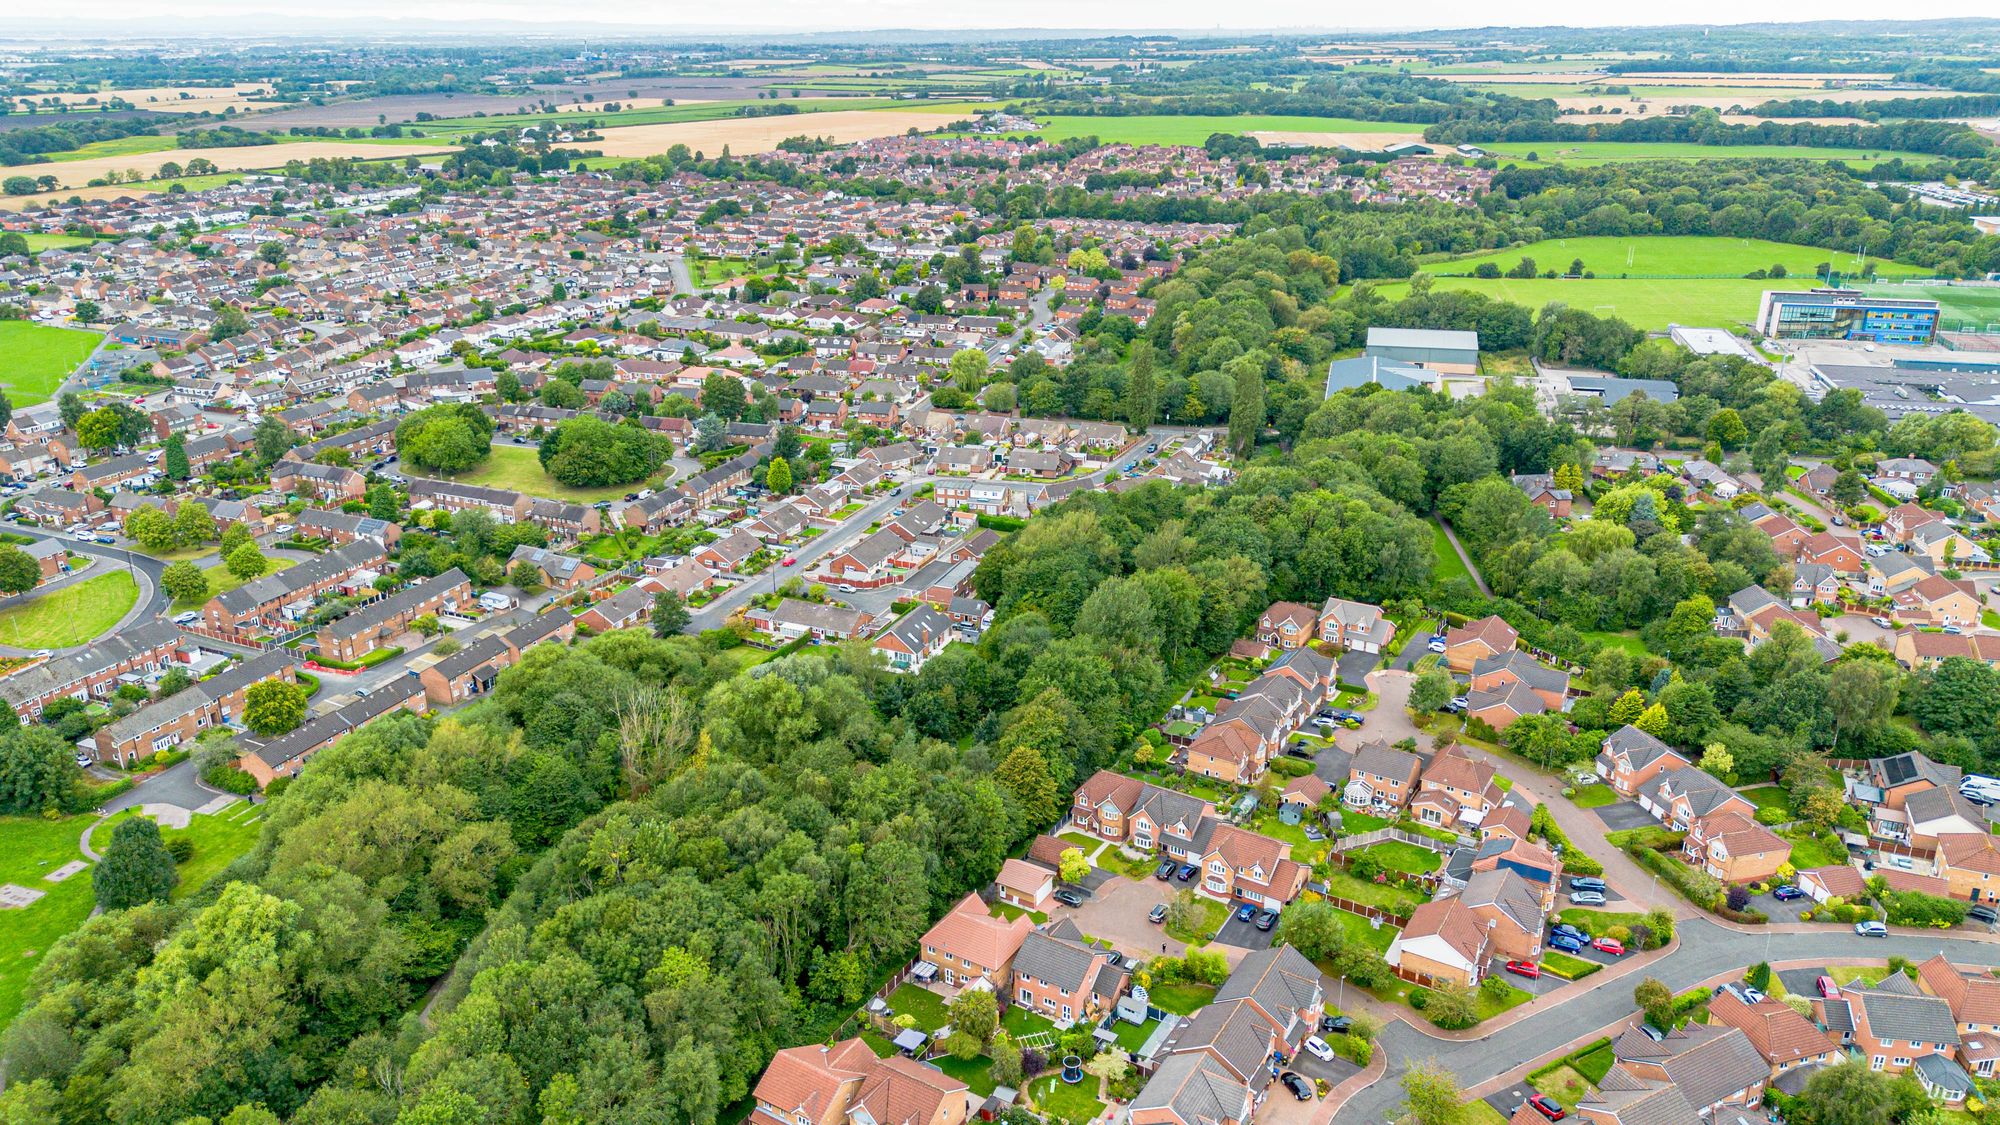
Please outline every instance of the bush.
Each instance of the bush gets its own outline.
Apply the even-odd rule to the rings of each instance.
[[[1790,815],[1784,810],[1780,808],[1767,806],[1759,808],[1755,814],[1755,820],[1760,824],[1768,826],[1774,826],[1785,823],[1790,819]]]
[[[255,778],[233,764],[224,763],[213,766],[203,771],[202,779],[206,784],[229,793],[240,795],[247,795],[256,791],[257,785]]]
[[[1887,920],[1890,924],[1939,928],[1949,928],[1962,922],[1966,916],[1967,904],[1958,900],[1911,891],[1892,891],[1882,899]]]
[[[1705,909],[1713,910],[1723,904],[1723,887],[1720,881],[1679,861],[1645,848],[1631,847],[1626,851],[1642,868],[1660,877],[1691,902]]]
[[[193,857],[195,850],[194,842],[190,838],[183,836],[178,836],[166,841],[166,849],[176,864],[184,863]]]
[[[1747,908],[1751,898],[1749,890],[1745,887],[1737,885],[1728,888],[1726,900],[1727,907],[1731,910],[1740,912]]]
[[[1424,1011],[1429,1005],[1431,994],[1429,990],[1420,986],[1411,991],[1408,998],[1411,1007],[1418,1011]]]

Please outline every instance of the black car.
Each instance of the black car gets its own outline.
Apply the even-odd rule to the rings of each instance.
[[[1180,868],[1177,874],[1177,880],[1184,882],[1192,880],[1197,873],[1197,867],[1192,864],[1183,864]]]
[[[1967,919],[1989,925],[2000,922],[2000,914],[1993,907],[1982,904],[1975,904],[1967,909]]]
[[[1279,918],[1277,911],[1265,910],[1256,917],[1254,924],[1257,930],[1265,932],[1272,930]]]
[[[1054,892],[1053,897],[1059,902],[1072,907],[1080,907],[1085,901],[1084,895],[1075,889],[1067,887],[1061,887]]]
[[[1178,867],[1178,863],[1170,858],[1161,861],[1155,872],[1155,878],[1164,881],[1170,880]]]
[[[1311,1083],[1293,1071],[1285,1071],[1280,1076],[1280,1081],[1299,1101],[1311,1101],[1314,1095]]]
[[[1323,1034],[1348,1034],[1351,1029],[1351,1018],[1344,1016],[1323,1016],[1320,1021],[1318,1030]]]

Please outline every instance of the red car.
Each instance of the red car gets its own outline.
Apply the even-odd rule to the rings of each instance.
[[[1621,956],[1627,951],[1620,941],[1606,937],[1593,939],[1592,946],[1601,952],[1614,956]]]
[[[1505,965],[1506,971],[1532,979],[1538,979],[1541,975],[1541,969],[1537,963],[1529,961],[1509,960]]]
[[[1566,1112],[1560,1104],[1543,1095],[1537,1094],[1529,1097],[1529,1104],[1543,1117],[1551,1122],[1563,1120],[1566,1116]]]
[[[797,561],[796,556],[788,556],[783,559],[781,566],[786,567],[790,567],[795,565]]]

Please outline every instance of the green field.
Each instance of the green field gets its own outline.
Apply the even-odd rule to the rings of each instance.
[[[1726,327],[1752,323],[1763,291],[1785,284],[1753,279],[1481,279],[1461,277],[1436,278],[1437,289],[1471,289],[1536,310],[1553,301],[1600,315],[1616,315],[1639,329],[1664,330],[1671,324]],[[1378,292],[1391,301],[1400,299],[1407,291],[1406,283],[1379,286]]]
[[[2000,286],[1932,282],[1922,283],[1865,285],[1856,287],[1870,294],[1881,296],[1933,299],[1939,301],[1943,328],[1948,331],[2000,331]]]
[[[1053,141],[1093,135],[1108,143],[1171,145],[1200,145],[1215,133],[1288,132],[1367,133],[1420,133],[1424,127],[1420,124],[1317,117],[1274,115],[1209,116],[1155,115],[1147,116],[1060,116],[1038,117],[1044,127],[1034,135]]]
[[[58,588],[30,602],[0,611],[0,644],[22,649],[65,648],[84,644],[111,630],[137,601],[138,590],[133,578],[127,571],[114,571]]]
[[[33,324],[26,321],[0,321],[0,381],[13,405],[18,408],[47,401],[70,373],[92,354],[102,336],[95,332]]]
[[[208,599],[243,585],[245,581],[232,574],[226,565],[219,564],[201,571],[209,584],[207,596],[195,601],[175,600],[171,608],[176,612],[196,608],[205,603]],[[267,557],[263,574],[268,575],[295,565],[295,560],[281,558]]]
[[[1813,148],[1778,145],[1711,146],[1685,142],[1549,141],[1481,144],[1481,148],[1505,162],[1529,162],[1529,153],[1535,153],[1534,163],[1560,163],[1583,166],[1629,161],[1673,159],[1710,161],[1765,158],[1774,159],[1845,161],[1863,169],[1899,157],[1912,162],[1930,162],[1944,158],[1917,153],[1847,148]]]
[[[148,153],[176,149],[178,145],[177,137],[142,134],[89,143],[76,149],[49,154],[49,159],[57,162]]]
[[[612,500],[645,488],[656,488],[672,474],[668,470],[644,483],[593,488],[571,488],[557,482],[543,471],[535,447],[502,445],[496,443],[483,465],[465,473],[448,475],[447,479],[489,487],[507,489],[534,496],[574,503],[590,504],[603,500]]]
[[[1745,274],[1781,264],[1787,269],[1790,283],[1811,283],[1819,266],[1830,263],[1838,275],[1858,274],[1864,262],[1851,250],[1835,251],[1761,240],[1708,236],[1661,236],[1637,237],[1583,237],[1552,239],[1422,265],[1424,270],[1438,276],[1468,274],[1485,262],[1504,270],[1514,267],[1524,256],[1533,260],[1538,270],[1567,271],[1576,259],[1600,279],[1628,278],[1705,278],[1742,279]],[[1872,257],[1877,273],[1883,276],[1925,276],[1931,272],[1923,267]],[[2000,289],[1994,289],[1995,303],[2000,307]]]
[[[1471,580],[1470,571],[1449,540],[1441,525],[1434,525],[1434,553],[1436,560],[1432,576],[1439,581],[1446,581],[1456,577]]]
[[[46,250],[60,248],[65,249],[88,245],[94,240],[84,236],[61,234],[25,233],[24,237],[31,253],[39,253]]]
[[[405,129],[422,137],[448,136],[468,132],[552,122],[564,125],[591,119],[603,127],[716,120],[731,117],[746,107],[770,106],[769,100],[728,100],[669,106],[632,107],[610,112],[589,109],[556,113],[495,114],[482,117],[458,117],[421,122]],[[859,110],[893,108],[930,108],[926,106],[912,107],[909,102],[883,97],[806,97],[779,99],[783,104],[797,107],[802,113],[838,110]],[[628,99],[606,99],[624,104]]]

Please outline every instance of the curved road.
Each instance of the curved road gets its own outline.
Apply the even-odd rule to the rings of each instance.
[[[1403,1098],[1400,1080],[1410,1064],[1432,1058],[1456,1074],[1464,1087],[1472,1088],[1585,1033],[1613,1023],[1633,1014],[1632,988],[1638,980],[1627,977],[1607,981],[1604,985],[1475,1040],[1446,1040],[1427,1035],[1401,1020],[1388,1024],[1377,1044],[1389,1061],[1381,1078],[1357,1093],[1338,1111],[1340,1120],[1376,1123],[1391,1121]],[[1885,939],[1861,938],[1850,931],[1831,927],[1822,933],[1742,933],[1699,918],[1677,921],[1678,947],[1646,967],[1645,975],[1656,977],[1677,993],[1700,984],[1722,971],[1767,960],[1825,959],[1830,963],[1878,962],[1896,953],[1918,962],[1941,952],[1957,964],[1993,964],[1997,950],[1993,943],[1936,935],[1894,935]]]
[[[172,602],[159,581],[167,564],[148,556],[122,547],[79,541],[70,535],[9,523],[1,530],[33,539],[52,539],[61,543],[74,554],[88,554],[101,561],[90,569],[100,574],[115,569],[129,569],[137,581],[140,595],[132,610],[123,617],[117,627],[121,628],[137,620],[164,616]],[[0,602],[0,609],[34,601],[44,591],[33,591]],[[0,645],[0,653],[26,654]]]

